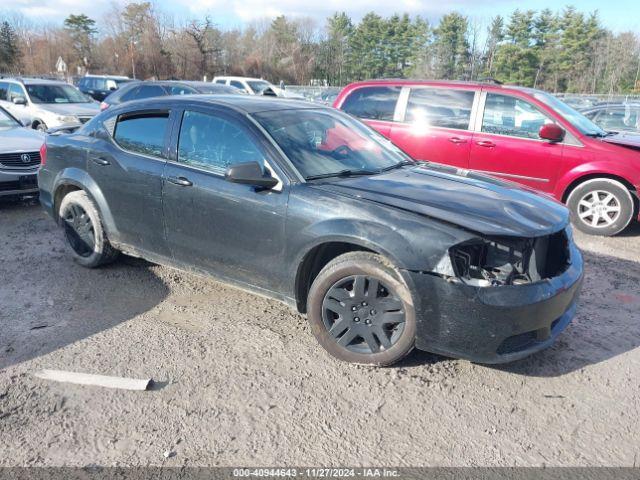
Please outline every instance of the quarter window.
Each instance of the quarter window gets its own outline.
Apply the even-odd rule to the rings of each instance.
[[[530,103],[515,97],[491,93],[487,94],[482,125],[482,131],[487,133],[534,139],[539,139],[538,132],[541,126],[547,123],[553,123],[553,121],[546,116]]]
[[[264,156],[251,138],[247,131],[235,122],[215,116],[192,111],[185,111],[182,122],[179,139],[178,154],[178,162],[210,170],[215,173],[223,174],[229,166],[245,162],[258,161],[264,168]]]
[[[136,153],[152,156],[163,157],[164,141],[169,115],[166,111],[162,113],[143,113],[119,117],[115,127],[114,138],[117,143],[124,149]]]
[[[368,87],[360,88],[352,92],[345,100],[341,108],[344,111],[354,116],[365,119],[389,121],[393,120],[396,104],[401,90],[399,87],[385,86],[379,87]]]
[[[409,96],[405,121],[412,123],[424,124],[429,126],[468,130],[470,125],[471,113],[475,92],[462,90],[448,89],[416,88],[412,88]]]

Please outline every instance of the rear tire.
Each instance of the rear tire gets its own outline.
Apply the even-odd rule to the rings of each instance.
[[[320,344],[332,355],[341,360],[354,363],[387,366],[397,362],[403,358],[414,348],[416,332],[416,320],[412,297],[409,289],[398,271],[379,255],[367,252],[349,252],[334,259],[325,266],[314,280],[308,295],[308,318],[314,335]]]
[[[85,191],[73,191],[62,199],[59,210],[60,222],[64,229],[68,247],[75,261],[84,267],[93,268],[112,262],[117,258],[119,252],[111,246],[106,236],[97,208]]]
[[[628,189],[621,183],[612,179],[600,178],[586,181],[578,185],[570,194],[567,200],[567,205],[571,212],[573,222],[576,228],[587,234],[605,236],[612,236],[618,234],[628,226],[632,219],[635,209],[633,198]]]

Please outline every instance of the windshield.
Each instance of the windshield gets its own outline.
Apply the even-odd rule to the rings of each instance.
[[[19,126],[21,126],[16,120],[7,113],[4,109],[0,108],[0,128],[11,128]]]
[[[342,113],[330,110],[295,109],[263,112],[254,115],[255,119],[265,128],[304,178],[336,176],[348,174],[368,174],[377,173],[413,161],[390,142],[360,122]]]
[[[605,131],[586,117],[556,97],[545,92],[539,91],[535,91],[533,94],[536,99],[544,103],[568,121],[584,135],[595,136],[602,136],[607,135]]]
[[[261,93],[268,88],[271,88],[272,86],[269,82],[263,81],[247,81],[247,83],[254,92],[254,93],[259,94]]]
[[[80,103],[89,103],[91,100],[74,87],[69,85],[40,85],[35,84],[26,86],[27,91],[33,103],[44,104],[57,104]]]

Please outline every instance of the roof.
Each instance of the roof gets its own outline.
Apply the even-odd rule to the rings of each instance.
[[[249,114],[270,111],[306,109],[330,109],[322,105],[296,100],[291,100],[275,97],[230,94],[226,95],[200,95],[187,95],[171,96],[152,98],[133,101],[121,105],[131,105],[139,103],[152,103],[156,105],[160,105],[165,103],[169,104],[179,102],[187,102],[191,104],[216,105],[227,107],[242,113]]]
[[[236,76],[226,76],[222,75],[224,76],[217,76],[212,80],[224,79],[246,81],[263,81],[269,83],[268,81],[261,78],[250,77]]]
[[[10,77],[8,78],[3,78],[2,81],[12,81],[26,85],[36,85],[34,84],[41,85],[45,84],[58,85],[71,85],[65,81],[34,78]]]
[[[108,79],[125,80],[131,80],[130,78],[126,76],[114,75],[108,75],[90,74],[86,74],[83,78],[104,78]]]

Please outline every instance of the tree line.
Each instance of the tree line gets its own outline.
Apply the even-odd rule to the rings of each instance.
[[[99,73],[119,74],[143,78],[211,79],[215,75],[237,75],[261,77],[277,82],[281,80],[289,84],[345,85],[351,81],[382,77],[475,80],[486,78],[557,92],[599,93],[640,92],[640,39],[635,32],[612,32],[603,25],[596,12],[585,13],[568,6],[561,11],[515,10],[507,19],[496,15],[486,26],[457,12],[447,13],[433,26],[424,18],[399,13],[385,18],[371,11],[356,23],[345,13],[335,13],[322,24],[310,18],[280,16],[251,23],[242,28],[220,28],[210,16],[179,23],[146,1],[113,7],[100,23],[84,14],[68,16],[61,25],[35,24],[19,14],[6,13],[0,17],[0,73],[39,75],[53,73],[58,56],[66,62],[70,74]]]

